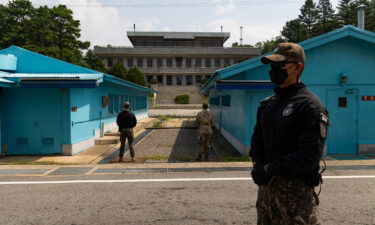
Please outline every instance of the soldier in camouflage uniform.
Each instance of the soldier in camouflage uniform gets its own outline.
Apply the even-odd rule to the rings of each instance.
[[[251,173],[253,180],[259,187],[257,205],[258,225],[269,225],[302,224],[315,225],[320,224],[318,209],[319,199],[313,188],[322,183],[319,163],[321,159],[327,132],[328,120],[328,112],[317,96],[310,92],[304,84],[299,81],[305,62],[305,54],[301,46],[293,43],[280,43],[272,54],[261,58],[263,64],[270,64],[271,68],[269,72],[271,81],[278,86],[274,89],[275,95],[262,100],[257,113],[257,120],[251,141],[250,155],[253,162],[253,169]]]
[[[197,161],[202,161],[203,158],[206,161],[208,161],[209,153],[211,147],[212,135],[212,131],[213,121],[211,113],[208,110],[208,105],[209,104],[205,103],[202,106],[203,110],[197,114],[198,131],[197,134],[198,138],[199,148],[199,155],[197,159]]]

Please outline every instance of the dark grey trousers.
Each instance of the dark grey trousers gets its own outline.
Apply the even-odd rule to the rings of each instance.
[[[121,144],[120,148],[120,152],[119,157],[123,157],[125,148],[125,143],[127,139],[128,141],[130,152],[131,157],[135,157],[134,149],[133,144],[134,138],[133,129],[131,128],[125,128],[123,129],[122,129],[120,137]]]

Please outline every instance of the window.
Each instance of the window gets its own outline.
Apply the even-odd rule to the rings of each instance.
[[[109,94],[110,101],[110,105],[109,105],[108,109],[110,113],[114,113],[114,98],[113,94]]]
[[[147,75],[146,78],[148,83],[150,83],[153,78],[153,76],[151,75]]]
[[[157,58],[157,67],[159,68],[163,66],[163,63],[162,58]]]
[[[174,58],[176,59],[176,66],[180,68],[182,67],[182,63],[183,59],[182,57],[178,57]]]
[[[224,67],[230,66],[230,59],[229,58],[225,58],[224,61]]]
[[[338,103],[340,108],[346,108],[347,106],[347,98],[345,97],[339,97],[338,99]]]
[[[143,58],[137,58],[137,66],[139,67],[143,67]]]
[[[113,58],[109,58],[108,57],[107,62],[108,67],[113,67]]]
[[[186,67],[189,68],[192,66],[192,59],[190,58],[186,58]]]
[[[172,59],[171,58],[167,58],[167,67],[172,67]]]
[[[127,61],[127,67],[130,67],[128,68],[133,67],[133,58],[128,58]]]
[[[209,104],[212,105],[219,105],[220,103],[220,98],[218,97],[213,97],[215,98],[210,98],[209,100]]]
[[[195,67],[201,67],[201,59],[200,58],[196,58],[195,61]]]
[[[171,75],[167,75],[167,85],[172,85],[172,76]]]
[[[207,68],[211,67],[211,60],[212,59],[208,58],[206,59],[205,60],[205,65]]]
[[[226,96],[222,96],[222,105],[225,106],[229,106],[227,107],[231,106],[231,100],[230,95],[224,95]]]
[[[152,68],[153,66],[153,59],[151,58],[147,58],[147,66],[148,68]]]
[[[190,75],[186,75],[186,85],[192,85],[192,76]]]
[[[215,67],[219,68],[220,66],[220,60],[221,59],[217,58],[215,60]]]
[[[177,75],[176,78],[176,84],[178,85],[182,85],[182,76],[181,75]]]
[[[157,75],[157,79],[158,83],[163,84],[163,75]]]
[[[201,83],[202,77],[202,75],[197,75],[195,76],[196,80],[196,83]]]

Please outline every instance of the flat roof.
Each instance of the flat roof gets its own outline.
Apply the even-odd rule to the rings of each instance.
[[[150,32],[140,31],[127,31],[127,35],[129,38],[136,37],[162,37],[165,39],[194,39],[198,37],[213,38],[223,38],[225,42],[230,36],[230,32],[156,32],[148,31]]]

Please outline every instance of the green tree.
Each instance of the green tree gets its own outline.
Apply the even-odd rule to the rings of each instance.
[[[297,43],[304,40],[308,39],[309,35],[309,33],[307,27],[298,19],[293,19],[295,20],[288,21],[283,28],[283,29],[281,32],[282,36],[284,37],[286,41],[291,42]]]
[[[278,36],[275,38],[270,39],[272,40],[267,40],[262,42],[258,42],[254,45],[257,47],[261,48],[261,53],[264,54],[270,52],[274,50],[277,44],[287,41],[283,38],[284,37]]]
[[[128,70],[128,74],[127,74],[126,79],[127,81],[143,86],[147,85],[143,74],[138,68],[134,67]]]
[[[232,43],[232,47],[255,47],[253,45],[247,44],[242,44],[242,45],[237,42],[233,42],[235,43]]]
[[[314,36],[326,33],[331,31],[339,27],[339,24],[334,10],[329,0],[319,0],[318,7],[317,5],[318,11],[318,21],[315,27],[316,32]]]
[[[84,60],[85,66],[89,68],[98,71],[102,71],[100,72],[106,73],[107,71],[103,62],[101,59],[101,58],[94,54],[92,50],[91,49],[87,51],[83,60]],[[124,67],[125,71],[127,70]]]
[[[356,25],[357,19],[357,13],[355,7],[354,1],[352,0],[341,0],[337,8],[338,9],[337,16],[339,23],[341,26],[350,25]]]
[[[125,80],[126,80],[127,75],[128,71],[127,70],[123,65],[121,62],[116,62],[113,67],[109,69],[108,73],[117,77],[118,78]]]
[[[73,12],[64,5],[59,5],[49,9],[46,5],[38,8],[34,8],[29,0],[12,0],[6,6],[0,5],[0,26],[1,30],[0,39],[0,47],[5,48],[14,45],[56,58],[72,63],[83,65],[83,56],[82,51],[86,49],[90,46],[90,42],[80,41],[80,22],[73,19]]]
[[[370,0],[368,4],[366,18],[366,29],[370,31],[375,32],[375,0]]]
[[[304,4],[300,9],[300,14],[298,17],[298,18],[302,24],[304,24],[308,32],[308,34],[310,37],[312,36],[314,32],[313,29],[316,25],[318,18],[318,11],[316,5],[313,0],[306,0]]]

